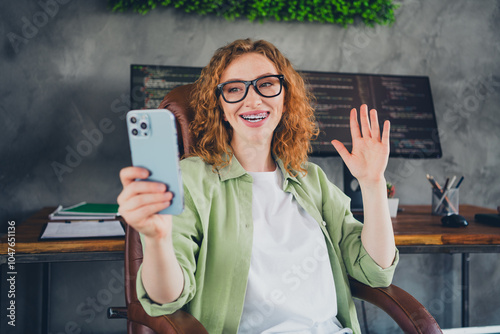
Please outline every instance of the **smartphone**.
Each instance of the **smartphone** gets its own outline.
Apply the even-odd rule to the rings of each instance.
[[[127,113],[127,127],[133,167],[134,166],[146,168],[150,171],[150,176],[146,180],[166,184],[174,196],[170,206],[158,213],[163,214],[179,215],[184,209],[184,198],[182,180],[179,164],[179,153],[178,149],[176,124],[174,115],[166,109],[147,109],[145,110],[132,110]]]

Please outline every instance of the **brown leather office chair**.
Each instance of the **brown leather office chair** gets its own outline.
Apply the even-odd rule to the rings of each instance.
[[[208,333],[192,315],[180,310],[171,315],[156,317],[151,317],[145,313],[137,298],[135,286],[137,272],[142,261],[142,248],[138,234],[134,229],[127,225],[125,251],[125,291],[127,308],[109,308],[108,318],[127,318],[128,333],[187,333],[191,334],[198,333]],[[406,333],[433,334],[442,332],[436,321],[420,303],[408,293],[394,285],[384,288],[373,288],[351,279],[350,284],[353,297],[372,303],[383,310],[392,317],[402,330]],[[189,84],[174,89],[165,97],[159,107],[168,109],[177,117],[178,139],[181,154],[188,154],[193,141],[188,126],[195,116],[189,105],[190,97],[193,85]]]

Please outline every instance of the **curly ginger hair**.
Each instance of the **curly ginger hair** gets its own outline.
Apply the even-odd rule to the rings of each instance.
[[[311,93],[306,90],[304,81],[300,75],[292,66],[289,60],[272,44],[263,40],[253,41],[249,38],[235,41],[217,50],[207,66],[202,70],[200,78],[196,82],[192,98],[191,105],[195,111],[195,117],[190,126],[190,130],[194,137],[195,144],[192,150],[192,154],[198,156],[216,169],[220,169],[230,164],[233,155],[230,145],[232,137],[232,129],[228,123],[224,121],[222,106],[216,92],[216,87],[226,67],[236,58],[247,53],[256,53],[264,55],[273,63],[279,73],[284,75],[284,110],[282,118],[274,132],[271,149],[273,154],[282,161],[287,171],[292,175],[297,176],[297,171],[306,174],[304,166],[311,148],[310,140],[319,134],[314,117],[314,110],[311,105],[313,97]]]

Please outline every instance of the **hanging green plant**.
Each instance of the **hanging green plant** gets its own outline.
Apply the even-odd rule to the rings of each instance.
[[[189,13],[196,13],[200,15],[214,14],[230,20],[237,18],[244,17],[252,21],[257,20],[261,22],[271,19],[279,21],[304,21],[339,24],[345,27],[359,19],[367,25],[372,27],[376,24],[384,25],[391,24],[395,21],[394,10],[400,5],[394,4],[392,0],[368,0],[364,1],[340,0],[234,0],[180,0],[176,1],[168,0],[108,0],[109,7],[115,12],[122,12],[130,10],[141,14],[145,14],[158,7],[174,7]]]

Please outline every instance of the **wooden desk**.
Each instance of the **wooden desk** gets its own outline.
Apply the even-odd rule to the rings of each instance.
[[[6,273],[16,275],[15,263],[43,263],[42,270],[43,279],[42,286],[42,305],[44,305],[42,313],[42,333],[49,333],[50,293],[51,267],[51,263],[56,262],[73,261],[99,261],[124,260],[125,237],[116,238],[76,239],[69,240],[39,241],[40,234],[45,224],[48,220],[48,215],[55,210],[55,207],[49,207],[41,210],[20,224],[16,221],[15,228],[15,245],[13,248],[15,252],[13,256],[15,261],[12,268],[8,265],[9,251],[7,241],[8,235],[3,236],[0,240],[0,269],[7,268]],[[1,296],[7,295],[0,289]]]
[[[393,224],[396,244],[401,253],[433,253],[437,252],[454,253],[462,253],[462,283],[465,287],[462,298],[462,324],[468,327],[469,271],[469,252],[500,252],[500,227],[494,227],[474,222],[474,214],[479,213],[495,213],[495,210],[468,205],[460,205],[460,213],[469,221],[469,226],[460,228],[452,228],[442,227],[439,216],[432,216],[430,206],[409,206],[405,205],[393,220]],[[124,238],[100,239],[84,239],[49,241],[38,241],[39,236],[48,216],[55,208],[43,209],[21,224],[16,224],[16,234],[15,257],[16,263],[44,263],[45,287],[50,285],[50,262],[73,261],[124,260]],[[6,264],[8,257],[6,235],[0,241],[0,265]],[[50,291],[46,290],[43,297],[48,302],[50,295]]]
[[[469,221],[469,226],[460,228],[443,227],[439,216],[430,215],[430,206],[422,205],[413,206],[409,205],[404,205],[396,218],[392,217],[396,244],[402,253],[456,252],[460,253],[469,252],[500,252],[500,227],[496,227],[474,222],[474,214],[479,213],[495,213],[495,210],[469,205],[460,205],[460,213]],[[60,240],[56,241],[38,241],[39,237],[48,215],[56,208],[50,207],[41,210],[25,221],[20,224],[16,224],[15,239],[16,262],[42,262],[104,260],[123,260],[124,238]],[[0,264],[6,263],[7,253],[6,235],[0,239]]]
[[[500,252],[500,227],[483,224],[474,221],[474,214],[479,213],[498,213],[494,210],[470,205],[460,205],[459,212],[468,221],[469,225],[465,227],[443,227],[441,223],[441,216],[431,216],[431,207],[423,205],[417,206],[402,206],[403,211],[398,213],[397,217],[392,218],[396,245],[401,253],[462,253],[462,259],[462,327],[469,327],[469,267],[470,261],[469,252],[487,253]]]
[[[475,213],[496,213],[496,210],[469,205],[460,205],[460,215],[464,216],[469,223],[468,227],[460,227],[456,228],[448,227],[443,227],[441,223],[441,216],[435,216],[431,215],[431,206],[421,205],[412,206],[408,205],[402,206],[403,211],[398,213],[397,217],[392,218],[396,244],[401,251],[406,252],[415,252],[416,249],[418,253],[433,252],[500,252],[500,227],[491,226],[473,221]]]
[[[16,221],[15,232],[15,255],[16,263],[47,262],[72,261],[116,260],[123,259],[123,254],[125,243],[123,238],[111,238],[81,239],[45,241],[39,241],[40,235],[45,223],[47,223],[49,214],[55,210],[55,207],[49,207],[41,210],[20,224]],[[7,263],[8,248],[7,241],[7,234],[0,239],[0,265]]]

